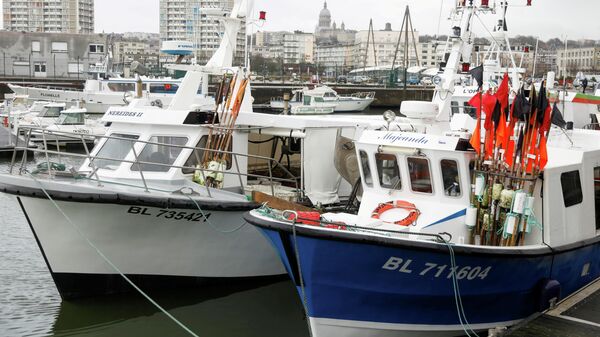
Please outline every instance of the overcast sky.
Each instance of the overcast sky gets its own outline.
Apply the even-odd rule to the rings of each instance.
[[[525,7],[526,0],[510,0],[508,21],[512,35],[529,35],[538,36],[543,39],[568,35],[569,39],[600,39],[600,0],[533,0],[533,7]],[[414,27],[422,34],[435,34],[438,30],[438,18],[442,2],[443,6],[440,34],[447,34],[449,30],[449,21],[445,20],[455,0],[328,0],[328,7],[332,14],[332,19],[339,24],[344,21],[347,28],[360,30],[368,28],[369,19],[373,18],[375,29],[382,29],[386,22],[390,22],[395,30],[399,28],[406,5],[410,6]],[[158,0],[95,0],[96,32],[119,32],[134,31],[159,32],[159,17]],[[255,0],[254,9],[256,13],[260,10],[267,11],[267,20],[263,27],[253,30],[300,30],[312,32],[317,23],[319,13],[323,5],[323,0]]]

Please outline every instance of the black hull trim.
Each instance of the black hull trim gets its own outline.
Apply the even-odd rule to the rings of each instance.
[[[254,202],[238,201],[223,201],[200,198],[193,196],[189,196],[197,202],[194,202],[183,195],[176,197],[169,197],[140,194],[116,193],[78,193],[67,191],[26,187],[8,184],[0,184],[0,192],[11,194],[18,196],[23,196],[41,199],[48,199],[46,192],[50,195],[53,200],[70,202],[87,203],[112,204],[124,204],[132,206],[142,206],[173,209],[198,209],[198,206],[207,211],[249,211],[258,207],[261,205]]]
[[[188,289],[193,290],[202,290],[203,287],[230,286],[259,287],[265,285],[285,280],[290,278],[286,275],[251,277],[230,278],[214,277],[198,277],[176,276],[150,275],[126,275],[134,284],[145,292],[151,293],[155,292]],[[103,296],[137,292],[120,274],[93,274],[71,273],[54,273],[53,271],[52,276],[56,286],[63,300],[70,300],[82,298]]]

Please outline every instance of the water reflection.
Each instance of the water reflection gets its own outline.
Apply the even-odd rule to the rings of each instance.
[[[0,337],[36,336],[187,336],[189,335],[139,294],[131,294],[62,302],[27,223],[14,196],[0,193]],[[153,293],[152,297],[178,319],[200,336],[218,337],[222,336],[261,337],[278,336],[309,336],[301,304],[291,280],[223,287],[211,286],[200,289]],[[8,161],[1,161],[0,172],[8,172]],[[30,169],[36,165],[36,160],[27,164]],[[37,157],[37,162],[42,162],[46,158]],[[78,166],[74,160],[68,164]]]
[[[178,319],[198,335],[215,337],[224,336],[304,336],[308,335],[301,304],[290,280],[278,282],[256,288],[242,287],[213,287],[192,291],[164,292],[151,296]],[[58,316],[52,330],[54,336],[188,336],[188,334],[138,294],[130,294],[109,297],[63,302]]]

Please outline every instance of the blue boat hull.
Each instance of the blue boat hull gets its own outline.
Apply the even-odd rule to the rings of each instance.
[[[457,311],[456,299],[452,279],[454,274],[458,281],[460,296],[468,323],[478,330],[513,324],[537,312],[547,308],[551,299],[565,297],[600,276],[600,245],[596,240],[551,250],[547,246],[536,249],[511,249],[461,246],[453,248],[456,268],[452,268],[449,247],[435,242],[417,243],[402,239],[379,239],[357,233],[328,233],[322,230],[298,227],[295,238],[289,224],[271,222],[248,215],[247,220],[260,228],[276,249],[290,275],[296,284],[301,297],[305,298],[310,321],[321,320],[343,324],[359,322],[376,327],[380,325],[388,330],[400,329],[417,330],[423,329],[448,333],[443,335],[461,335],[463,330]],[[301,288],[300,276],[305,290]]]

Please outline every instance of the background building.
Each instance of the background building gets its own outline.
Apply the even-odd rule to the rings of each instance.
[[[355,41],[356,45],[356,65],[359,67],[371,67],[388,65],[392,65],[395,55],[396,59],[396,65],[400,65],[404,66],[403,61],[406,32],[396,31],[392,30],[391,24],[387,23],[384,30],[374,30],[372,38],[368,38],[370,34],[369,30],[362,30],[357,32]],[[416,30],[408,33],[408,67],[417,65],[416,51],[415,50],[412,36],[413,34],[418,47],[419,34]],[[397,43],[400,36],[400,44]]]
[[[296,31],[297,32],[284,34],[283,45],[283,56],[285,65],[286,64],[313,63],[313,58],[314,36],[313,34]]]
[[[160,0],[160,34],[161,40],[186,40],[194,43],[199,64],[207,62],[219,46],[221,39],[221,35],[224,30],[223,26],[216,17],[209,15],[205,12],[205,8],[217,8],[230,12],[233,6],[233,0]],[[243,22],[237,38],[237,44],[236,55],[234,61],[235,64],[243,64],[245,49],[245,22]]]
[[[137,61],[147,69],[150,74],[159,74],[161,70],[160,39],[158,34],[144,34],[129,33],[125,34],[112,34],[109,38],[112,55],[112,66],[111,70],[116,73],[120,73],[125,77],[131,76],[130,70],[132,62]]]
[[[557,54],[558,77],[562,77],[564,73],[568,77],[573,77],[579,72],[588,72],[597,73],[600,69],[600,47],[585,47],[583,48],[570,48],[566,50],[559,50]]]
[[[0,75],[4,77],[77,78],[83,79],[93,77],[97,72],[106,73],[107,36],[103,34],[27,33],[20,32],[2,31],[0,35]]]
[[[89,34],[94,33],[94,0],[2,0],[4,29],[13,31],[78,33]]]

